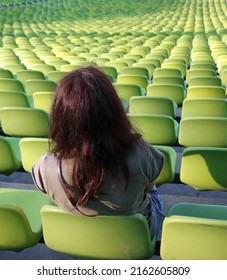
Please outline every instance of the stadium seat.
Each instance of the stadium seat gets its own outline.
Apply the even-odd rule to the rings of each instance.
[[[49,118],[47,113],[42,110],[30,108],[14,107],[5,107],[0,110],[0,116],[2,129],[5,134],[10,136],[19,137],[31,136],[38,137],[47,137],[48,133]]]
[[[209,147],[202,146],[200,147],[188,147],[183,151],[180,172],[180,181],[191,186],[197,190],[216,190],[227,191],[227,176],[225,170],[225,164],[227,157],[227,148],[213,147]]]
[[[38,91],[34,93],[32,97],[33,97],[33,100],[34,108],[41,109],[47,112],[48,113],[50,113],[51,107],[55,93],[51,92],[38,92]]]
[[[19,70],[16,75],[17,79],[23,83],[24,85],[26,81],[32,79],[38,79],[45,80],[45,75],[40,71],[28,69],[29,70]]]
[[[181,119],[179,127],[179,131],[178,140],[180,145],[185,146],[196,146],[227,147],[227,117],[190,117]]]
[[[140,132],[145,140],[151,144],[156,145],[171,145],[169,146],[176,144],[178,136],[178,122],[169,116],[164,115],[138,114],[128,114],[129,119],[132,123],[135,128]]]
[[[19,138],[0,136],[0,149],[1,153],[0,162],[0,174],[9,175],[16,171],[20,170],[22,167],[21,159],[20,155],[19,142],[20,138]]]
[[[35,190],[7,189],[2,188],[0,194],[0,224],[1,228],[0,235],[0,250],[10,250],[18,252],[27,248],[35,246],[42,238],[42,225],[40,213],[41,206],[53,204],[47,196],[40,192]]]
[[[154,253],[156,242],[156,235],[151,239],[146,219],[143,215],[137,214],[125,216],[105,216],[99,215],[94,217],[90,217],[82,215],[77,216],[67,213],[55,206],[46,206],[42,208],[41,213],[43,228],[43,235],[46,246],[53,250],[60,252],[82,259],[137,259],[149,259]],[[60,234],[59,228],[64,228],[64,235]]]
[[[176,118],[176,113],[177,107],[176,103],[169,98],[165,97],[161,97],[141,96],[135,96],[130,98],[129,105],[129,113],[144,114],[156,114],[167,115],[173,118]]]
[[[186,98],[183,102],[182,106],[181,117],[181,118],[194,117],[227,117],[227,100],[223,98]]]
[[[161,84],[150,84],[147,88],[147,96],[158,97],[165,97],[169,98],[173,101],[179,106],[181,106],[183,101],[184,100],[186,96],[186,92],[183,86],[179,84],[163,84],[159,83]]]
[[[0,108],[7,107],[29,107],[29,103],[27,97],[25,93],[20,91],[1,91],[0,89]]]
[[[226,94],[225,89],[223,86],[213,86],[205,85],[203,86],[190,86],[187,90],[187,99],[192,98],[206,98],[221,98],[225,99],[226,98]]]
[[[51,92],[55,92],[56,87],[56,83],[53,81],[48,80],[30,79],[25,82],[25,91],[27,95],[32,95],[36,92],[45,91]]]
[[[125,84],[113,83],[114,86],[117,92],[118,96],[122,99],[129,101],[132,96],[142,96],[143,92],[140,86],[135,84]]]
[[[162,260],[227,260],[227,255],[226,246],[224,246],[226,238],[227,216],[227,207],[220,205],[185,203],[177,203],[169,211],[163,222],[161,241],[161,248],[160,252]]]
[[[19,142],[19,147],[20,149],[22,166],[25,171],[29,173],[31,173],[32,167],[39,158],[43,155],[49,152],[52,146],[51,142],[48,138],[28,137],[23,137]]]

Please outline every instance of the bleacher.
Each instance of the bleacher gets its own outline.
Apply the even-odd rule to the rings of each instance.
[[[0,232],[0,259],[25,258],[68,259],[73,255],[79,258],[103,258],[190,259],[227,259],[226,235],[227,217],[227,102],[226,98],[227,74],[227,3],[223,0],[145,0],[141,2],[132,0],[52,0],[20,1],[22,0],[0,1],[0,211],[6,218],[0,218],[1,229],[11,216],[13,222],[7,230]],[[48,123],[51,104],[57,82],[67,73],[85,65],[96,65],[106,73],[115,87],[130,120],[141,133],[145,139],[165,154],[165,165],[157,181],[157,185],[164,202],[164,211],[167,216],[156,240],[146,241],[146,233],[141,230],[134,229],[137,242],[133,238],[128,246],[136,246],[137,254],[129,253],[125,248],[111,255],[111,248],[118,248],[116,244],[127,241],[116,237],[117,222],[109,220],[109,226],[112,230],[106,233],[109,242],[102,244],[105,249],[93,248],[101,254],[90,254],[89,249],[69,246],[65,243],[59,248],[60,237],[51,244],[53,236],[42,239],[44,223],[51,213],[51,201],[38,196],[30,174],[32,164],[49,149]],[[133,233],[129,226],[127,230],[122,225],[127,222],[127,216],[119,227],[123,234]],[[93,222],[86,224],[84,231],[92,232],[96,227]],[[106,226],[106,219],[97,222],[97,232]],[[12,247],[12,240],[16,236],[17,241]],[[93,240],[93,244],[99,245],[100,240]],[[142,245],[146,247],[146,252],[141,252]],[[42,221],[40,211],[41,207],[44,214]],[[67,227],[56,223],[55,227]],[[145,245],[139,243],[138,240],[143,240]],[[82,229],[77,239],[83,234]],[[93,236],[87,236],[88,241]],[[87,242],[87,246],[93,245]]]

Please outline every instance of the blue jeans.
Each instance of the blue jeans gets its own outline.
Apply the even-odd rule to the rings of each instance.
[[[151,200],[152,209],[152,224],[150,230],[151,236],[154,236],[154,234],[157,234],[158,230],[161,229],[163,221],[165,217],[164,213],[163,212],[163,203],[161,198],[156,187],[157,186],[154,186],[151,191],[148,192],[148,194]]]

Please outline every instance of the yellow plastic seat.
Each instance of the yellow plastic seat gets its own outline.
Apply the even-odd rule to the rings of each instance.
[[[46,246],[53,250],[68,254],[81,259],[149,259],[154,253],[156,241],[156,236],[151,239],[147,223],[145,216],[138,214],[123,216],[105,216],[99,215],[94,217],[90,217],[82,215],[78,216],[67,213],[55,206],[46,206],[42,208],[41,213],[43,228],[43,235]],[[64,228],[64,235],[60,234],[59,228]]]
[[[23,85],[21,81],[20,83],[20,81],[16,79],[4,78],[0,78],[0,90],[3,91],[18,91],[25,92],[24,86]]]
[[[183,102],[182,106],[181,117],[181,118],[194,117],[226,117],[227,119],[227,100],[223,98],[186,98]]]
[[[185,99],[186,93],[186,92],[183,86],[178,84],[150,84],[147,88],[147,96],[158,97],[165,97],[169,98],[173,101],[179,106],[181,106],[184,99]]]
[[[191,186],[197,190],[216,190],[227,191],[227,175],[225,171],[225,164],[227,157],[227,148],[215,147],[207,147],[204,146],[200,147],[189,147],[185,148],[182,155],[182,159],[180,171],[180,181]]]
[[[179,133],[178,140],[180,145],[187,146],[196,146],[227,147],[227,118],[223,117],[189,117],[181,119],[179,129]]]
[[[26,81],[30,79],[38,79],[45,80],[45,78],[44,74],[40,71],[38,71],[29,69],[27,70],[19,70],[16,75],[18,80],[22,82],[24,85]]]
[[[25,93],[20,91],[1,91],[0,89],[0,108],[7,107],[29,107],[29,103],[27,97]]]
[[[104,66],[100,66],[100,69],[106,74],[112,76],[113,79],[116,80],[118,75],[117,69],[113,66],[108,65],[108,67],[107,64]]]
[[[147,77],[142,75],[124,74],[125,75],[121,74],[117,76],[117,83],[122,84],[134,84],[139,85],[145,92],[147,88],[147,87],[150,83],[150,81]]]
[[[154,71],[156,69],[156,65],[151,63],[141,62],[137,62],[131,65],[134,67],[142,67],[147,69],[151,78],[153,77]]]
[[[49,152],[52,146],[51,142],[48,138],[28,137],[24,137],[19,141],[19,145],[21,156],[21,160],[23,168],[25,171],[31,173],[32,169],[32,167],[41,156]]]
[[[154,77],[159,76],[166,76],[181,77],[182,79],[182,75],[180,70],[175,68],[156,68],[154,71],[153,75]]]
[[[184,78],[180,76],[154,76],[153,79],[153,84],[166,84],[181,85],[184,89],[186,88],[186,84]]]
[[[123,61],[119,61],[115,60],[116,61],[110,61],[105,63],[105,66],[109,66],[113,67],[118,71],[116,72],[121,73],[123,69],[124,68],[128,66],[128,65],[127,63]]]
[[[135,66],[131,66],[130,68],[129,66],[124,68],[123,68],[121,72],[121,74],[132,74],[145,76],[149,79],[151,78],[149,74],[149,70],[148,72],[147,68]]]
[[[160,255],[163,260],[227,260],[227,251],[225,246],[227,235],[226,236],[227,218],[227,207],[219,205],[200,204],[188,203],[178,203],[173,206],[164,220],[162,230]]]
[[[144,114],[158,114],[171,116],[172,118],[176,118],[176,113],[177,107],[176,103],[169,98],[165,97],[161,97],[141,96],[135,96],[130,98],[129,105],[129,113]]]
[[[2,129],[5,134],[10,136],[19,137],[31,136],[38,137],[47,137],[48,133],[49,118],[47,113],[42,110],[30,108],[14,107],[5,107],[0,110],[0,116]]]
[[[222,86],[222,83],[221,78],[220,78],[217,76],[211,77],[213,76],[202,76],[200,77],[191,77],[188,82],[188,86],[190,87],[191,86]]]
[[[0,224],[1,228],[0,235],[0,250],[5,250],[20,251],[27,248],[35,246],[42,238],[42,225],[40,211],[43,205],[48,205],[53,204],[47,196],[40,192],[35,190],[6,189],[1,189],[0,194]]]
[[[171,145],[169,146],[176,144],[178,135],[178,122],[169,116],[164,115],[140,114],[128,114],[128,117],[132,124],[142,135],[145,140],[151,144],[156,145]]]
[[[16,171],[20,170],[22,168],[21,157],[20,158],[19,142],[20,138],[19,138],[0,136],[0,149],[1,153],[0,162],[0,173],[5,175],[9,175]]]
[[[41,109],[47,112],[48,113],[50,113],[51,108],[53,100],[55,93],[53,92],[35,92],[32,97],[33,97],[33,100],[34,108]]]
[[[159,175],[156,179],[155,182],[157,186],[159,186],[166,183],[170,183],[174,181],[176,173],[177,157],[176,151],[171,147],[167,146],[162,146],[154,145],[155,149],[156,148],[164,154],[165,156],[164,164],[160,174]]]
[[[7,69],[0,69],[0,78],[6,78],[13,79],[14,77],[11,71]]]
[[[209,77],[214,77],[216,76],[216,72],[214,70],[206,69],[189,69],[188,71],[187,69],[186,79],[186,83],[188,84],[191,78],[194,77],[206,76]]]
[[[55,92],[56,87],[56,83],[54,81],[48,80],[30,79],[32,80],[27,80],[25,83],[25,91],[27,95],[32,95],[36,92],[44,91],[51,92]]]
[[[63,71],[59,71],[55,70],[57,71],[50,71],[47,76],[48,80],[51,81],[55,82],[57,84],[67,73]]]
[[[143,92],[140,86],[139,86],[135,84],[123,84],[113,83],[114,86],[117,92],[118,96],[122,99],[129,101],[132,96],[142,96]]]
[[[221,86],[211,86],[206,85],[202,86],[190,86],[187,90],[187,99],[192,98],[221,98],[225,99],[226,97],[226,95],[225,88]]]
[[[39,71],[43,73],[45,77],[47,77],[49,72],[51,71],[55,71],[56,69],[53,65],[39,64],[34,64],[36,65],[32,65],[31,68],[31,69],[35,71]]]

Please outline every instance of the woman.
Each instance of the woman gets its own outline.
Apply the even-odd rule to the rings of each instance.
[[[126,115],[120,100],[109,78],[100,70],[92,66],[87,66],[74,71],[65,76],[58,85],[52,107],[50,128],[49,133],[50,138],[55,144],[51,152],[41,157],[33,167],[32,175],[35,183],[40,190],[44,192],[62,209],[72,214],[93,216],[98,215],[126,215],[136,213],[140,213],[146,216],[152,235],[156,232],[159,216],[163,217],[161,201],[154,183],[162,168],[164,159],[163,154],[141,139],[141,134],[134,131]]]

